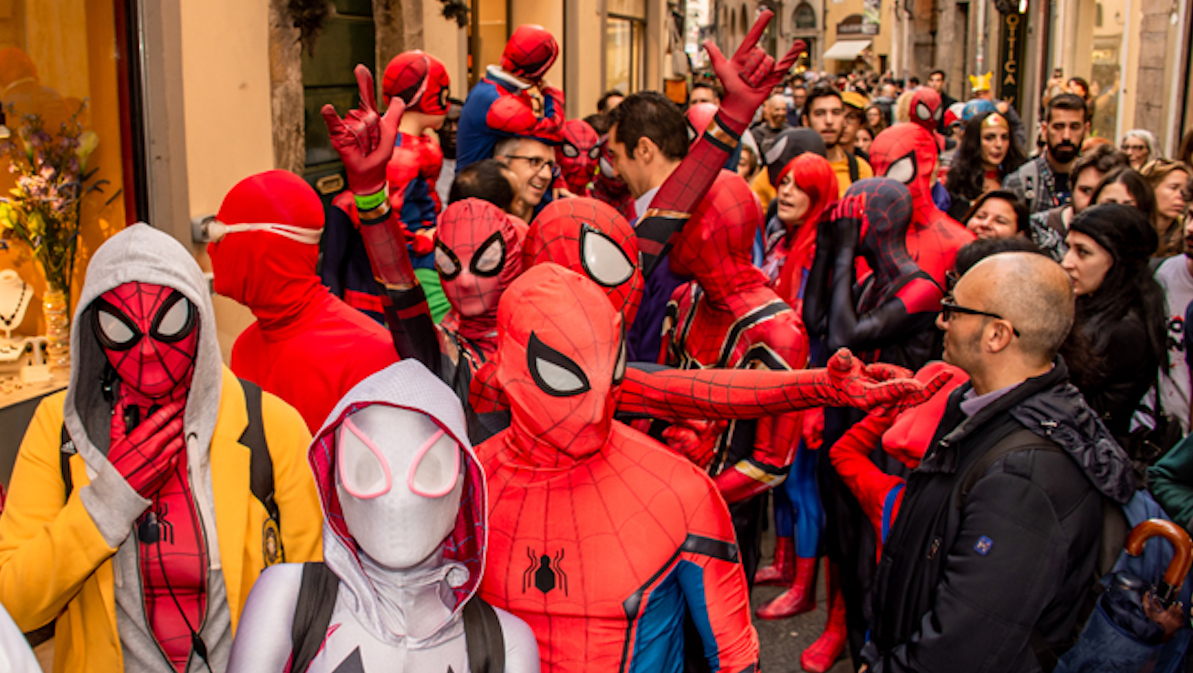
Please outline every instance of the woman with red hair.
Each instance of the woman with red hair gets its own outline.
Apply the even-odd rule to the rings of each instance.
[[[812,610],[815,606],[816,562],[824,525],[824,515],[816,485],[816,466],[819,433],[811,430],[821,425],[822,411],[805,412],[803,437],[785,484],[775,490],[776,549],[773,564],[760,569],[755,577],[755,584],[782,584],[790,589],[757,609],[756,614],[761,619],[781,619]],[[796,156],[780,172],[777,184],[777,214],[767,225],[763,269],[775,291],[798,315],[802,315],[804,288],[815,254],[817,225],[824,213],[830,212],[839,195],[838,180],[830,163],[819,154],[809,150]],[[814,340],[810,345],[814,359],[823,345]]]

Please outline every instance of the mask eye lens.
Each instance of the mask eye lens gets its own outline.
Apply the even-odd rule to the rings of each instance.
[[[428,498],[440,498],[451,492],[457,483],[460,472],[461,458],[461,451],[457,443],[453,439],[440,429],[423,444],[411,465],[408,481],[409,489],[416,494]]]
[[[911,156],[905,156],[892,164],[887,171],[885,177],[896,180],[904,184],[910,184],[916,176],[916,167],[914,161]]]
[[[165,307],[160,313],[152,332],[156,338],[169,342],[179,340],[190,334],[196,322],[195,313],[190,302],[179,294],[175,294],[173,303]]]
[[[573,145],[569,143],[564,143],[561,147],[562,154],[567,158],[572,159],[578,157],[580,153],[577,148]]]
[[[98,335],[106,347],[117,349],[130,347],[138,340],[139,334],[122,319],[104,308],[98,308],[97,313],[97,321]]]
[[[562,354],[541,342],[532,331],[527,348],[528,367],[532,377],[541,390],[552,396],[561,397],[573,396],[590,390],[590,385],[584,372],[577,364]]]
[[[600,147],[593,147],[588,153],[590,158],[594,160],[598,159],[600,155]]]
[[[340,483],[349,494],[358,499],[369,499],[378,497],[389,491],[392,485],[392,480],[389,465],[379,447],[352,422],[351,418],[346,418],[341,426],[338,444],[338,472]]]
[[[493,276],[499,273],[503,267],[505,256],[505,244],[500,232],[494,232],[482,245],[473,258],[471,264],[473,273],[480,276]]]
[[[585,224],[582,229],[580,245],[583,266],[589,277],[604,287],[615,287],[621,285],[633,275],[634,265],[623,250],[606,235]]]
[[[441,241],[437,241],[435,249],[435,261],[438,272],[445,279],[450,280],[456,277],[460,272],[460,266],[455,256]]]

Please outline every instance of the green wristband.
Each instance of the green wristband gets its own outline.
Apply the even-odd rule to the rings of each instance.
[[[362,212],[366,212],[377,208],[386,202],[388,197],[388,190],[387,187],[373,194],[361,196],[357,194],[354,198],[358,210]]]

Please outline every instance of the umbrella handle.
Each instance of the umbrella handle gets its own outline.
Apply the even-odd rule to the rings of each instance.
[[[1154,537],[1163,537],[1173,545],[1174,555],[1157,590],[1157,597],[1166,609],[1173,603],[1193,563],[1193,540],[1185,530],[1170,521],[1150,519],[1139,524],[1133,528],[1127,540],[1126,550],[1132,557],[1142,554],[1145,542]]]

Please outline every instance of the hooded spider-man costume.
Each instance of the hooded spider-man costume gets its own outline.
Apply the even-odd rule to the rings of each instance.
[[[145,617],[157,643],[176,671],[185,671],[206,614],[208,557],[197,507],[191,489],[181,416],[194,372],[198,346],[198,320],[196,308],[176,289],[148,283],[128,282],[102,294],[93,305],[93,331],[114,373],[110,389],[115,395],[108,459],[136,492],[153,503],[137,522],[140,543],[137,548]]]
[[[500,66],[490,64],[484,77],[472,88],[462,109],[457,132],[457,172],[476,161],[492,157],[495,145],[500,138],[511,136],[531,137],[553,145],[558,143],[564,119],[564,97],[562,91],[543,82],[543,77],[557,59],[559,48],[555,38],[543,27],[530,24],[519,26],[510,37],[502,54]]]
[[[329,292],[315,272],[319,254],[319,235],[323,222],[323,207],[314,189],[298,176],[285,171],[269,171],[243,179],[227,193],[216,218],[222,236],[207,246],[214,274],[213,287],[216,292],[248,307],[257,320],[243,331],[232,348],[230,367],[238,376],[255,383],[293,405],[301,413],[309,429],[317,430],[339,399],[360,381],[399,359],[387,330]]]
[[[808,356],[808,341],[796,314],[766,284],[766,278],[751,263],[753,242],[762,213],[756,197],[741,177],[725,170],[681,235],[671,253],[670,263],[678,272],[697,278],[696,282],[677,290],[668,309],[660,361],[684,369],[725,368],[787,370],[805,368]],[[722,494],[731,505],[747,577],[752,577],[760,555],[762,500],[754,497],[782,482],[791,463],[800,431],[800,414],[787,414],[750,423],[732,422],[721,433],[717,427],[708,431],[717,434],[715,456],[708,468]]]
[[[561,177],[568,191],[577,196],[589,196],[600,155],[600,139],[596,132],[588,123],[581,120],[568,120],[563,124],[561,142],[555,149],[557,161],[561,170]]]
[[[498,321],[499,337],[495,380],[510,402],[512,425],[476,448],[489,481],[491,525],[488,568],[480,588],[483,599],[524,619],[537,635],[545,671],[678,671],[683,669],[683,618],[688,614],[697,624],[712,671],[754,671],[759,643],[748,616],[748,597],[728,512],[712,483],[698,468],[664,450],[648,437],[612,419],[626,367],[623,320],[598,287],[580,275],[548,263],[527,270],[501,298]]]

